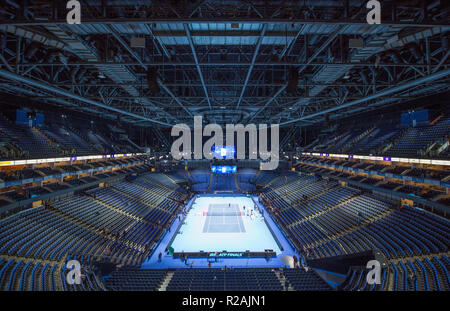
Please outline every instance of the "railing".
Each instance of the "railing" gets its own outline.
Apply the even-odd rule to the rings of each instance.
[[[103,159],[128,157],[144,155],[144,153],[131,153],[129,154],[123,154],[101,155],[94,155],[84,156],[72,157],[50,158],[39,159],[17,160],[10,160],[0,161],[0,166],[6,166],[27,165],[47,163],[69,162],[85,160],[98,159]]]
[[[436,154],[438,155],[447,149],[450,144],[450,142],[447,140],[444,144],[439,147]]]

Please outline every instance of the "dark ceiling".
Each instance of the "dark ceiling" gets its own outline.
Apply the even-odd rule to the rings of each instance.
[[[337,120],[372,109],[400,104],[413,98],[438,94],[449,90],[449,9],[447,1],[382,1],[382,24],[368,26],[366,1],[102,1],[81,1],[81,25],[69,25],[66,21],[66,1],[21,1],[7,0],[0,8],[1,53],[0,58],[0,93],[21,96],[44,103],[84,112],[99,117],[114,119],[121,114],[121,120],[138,126],[164,128],[179,123],[193,123],[193,115],[202,115],[207,122],[278,123],[283,127],[313,125],[326,119]],[[132,41],[137,38],[145,39],[144,47],[135,47]],[[361,47],[351,47],[355,38],[363,41]]]

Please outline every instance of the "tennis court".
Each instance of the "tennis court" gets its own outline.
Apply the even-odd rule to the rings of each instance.
[[[199,196],[194,202],[185,220],[184,224],[180,227],[171,244],[175,252],[198,252],[203,251],[208,252],[217,251],[240,252],[244,251],[259,252],[267,249],[271,249],[278,253],[281,252],[276,241],[259,212],[254,209],[254,203],[251,198],[242,195],[224,196],[219,195],[213,196]],[[254,216],[248,216],[252,212]]]

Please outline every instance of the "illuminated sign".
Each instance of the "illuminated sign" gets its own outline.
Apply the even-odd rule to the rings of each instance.
[[[237,172],[237,166],[224,166],[226,165],[220,166],[212,165],[211,167],[211,171],[212,173],[223,174],[233,174]]]
[[[114,158],[118,156],[119,155],[92,155],[94,156],[72,157],[53,158],[39,159],[24,160],[10,161],[4,161],[0,162],[0,166],[8,166],[23,165],[36,164],[47,163],[66,162],[70,161],[72,162],[78,160],[86,160],[97,159],[104,158],[102,159],[110,158]],[[138,156],[143,155],[143,153],[134,154]],[[127,156],[123,154],[119,156]]]
[[[243,257],[244,254],[241,252],[232,252],[220,253],[210,252],[208,256],[211,257]]]
[[[213,146],[212,149],[213,157],[217,159],[227,159],[225,158],[231,159],[229,158],[234,158],[235,154],[235,147],[233,146],[222,146],[218,145],[220,146]]]
[[[309,156],[333,157],[342,158],[369,160],[380,161],[386,161],[406,163],[415,163],[430,164],[439,165],[450,166],[450,160],[440,160],[409,158],[384,157],[378,156],[361,156],[357,155],[335,154],[311,153],[304,152],[302,155]]]

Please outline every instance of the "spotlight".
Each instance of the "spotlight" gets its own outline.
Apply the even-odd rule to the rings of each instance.
[[[136,48],[145,48],[146,42],[145,38],[141,37],[132,37],[130,41],[130,43],[131,47]]]

